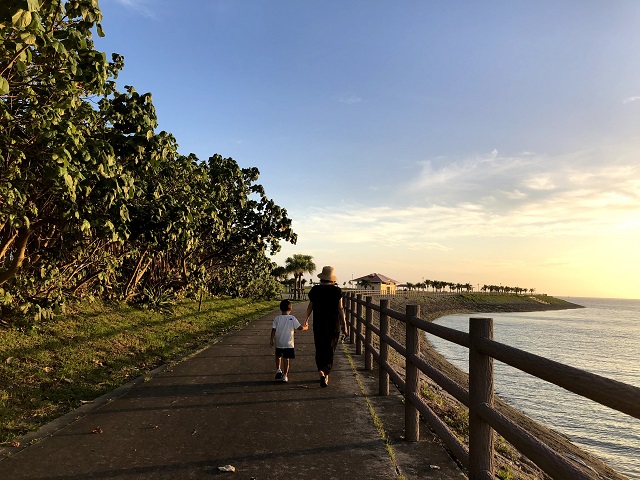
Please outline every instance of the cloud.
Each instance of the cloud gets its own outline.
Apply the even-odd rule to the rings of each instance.
[[[153,0],[117,0],[117,2],[126,7],[136,11],[141,14],[147,17],[151,18],[155,18],[156,16],[154,9],[150,5]]]
[[[338,98],[338,102],[341,103],[348,105],[351,105],[364,102],[362,98],[354,95],[349,95],[345,96],[342,96]]]
[[[578,152],[556,157],[527,154],[515,157],[481,156],[441,165],[440,160],[423,162],[421,176],[408,196],[391,199],[386,194],[376,206],[350,204],[306,210],[298,216],[292,211],[293,218],[303,219],[295,222],[294,228],[300,236],[309,239],[325,239],[329,233],[333,245],[360,245],[364,249],[372,247],[440,251],[451,250],[452,240],[474,238],[520,238],[595,237],[617,234],[640,229],[640,166],[617,159],[604,152]]]
[[[622,104],[627,104],[635,102],[640,100],[640,96],[631,96],[633,97],[629,97],[623,100]]]

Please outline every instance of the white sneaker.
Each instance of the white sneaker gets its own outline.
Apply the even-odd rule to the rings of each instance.
[[[285,375],[283,375],[282,378],[282,382],[288,382],[288,377]]]

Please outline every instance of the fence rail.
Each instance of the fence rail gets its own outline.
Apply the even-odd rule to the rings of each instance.
[[[344,295],[345,311],[350,328],[350,342],[355,344],[357,355],[364,354],[365,370],[372,370],[374,360],[379,365],[379,395],[388,395],[391,380],[405,396],[405,438],[410,441],[419,441],[419,414],[423,417],[461,464],[466,466],[471,480],[494,479],[494,466],[493,429],[554,479],[566,479],[585,480],[594,478],[587,468],[569,460],[526,431],[494,408],[493,375],[493,360],[495,359],[596,402],[636,418],[640,418],[640,388],[600,376],[511,347],[493,340],[493,318],[470,318],[469,334],[420,319],[419,306],[407,305],[404,313],[390,310],[388,299],[380,298],[378,304],[374,303],[371,293],[363,300],[361,295],[348,290]],[[429,364],[421,355],[419,338],[421,330],[469,349],[469,386],[467,390]],[[419,388],[419,372],[427,376],[469,409],[469,447],[462,443],[448,427],[421,398]],[[390,317],[405,324],[405,345],[392,337],[390,331]],[[389,361],[389,347],[405,358],[405,377],[401,376]],[[374,312],[378,312],[379,318],[378,327],[373,322]],[[378,339],[379,349],[373,342],[374,334]]]

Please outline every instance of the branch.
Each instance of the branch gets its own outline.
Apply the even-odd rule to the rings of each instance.
[[[30,46],[30,45],[26,44],[21,50],[17,52],[13,59],[9,62],[5,68],[5,69],[0,72],[0,76],[4,76],[5,72],[7,72],[20,57]]]
[[[3,235],[3,238],[0,251],[0,259],[4,258],[9,248],[18,235],[17,231],[12,235],[4,237]]]
[[[18,230],[18,236],[15,245],[17,250],[12,262],[7,270],[0,272],[0,286],[2,285],[14,277],[24,261],[27,244],[32,231],[24,226]]]

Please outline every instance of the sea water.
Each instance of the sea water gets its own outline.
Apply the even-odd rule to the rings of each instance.
[[[480,314],[475,315],[494,318],[494,339],[499,342],[581,369],[635,386],[640,388],[640,300],[584,298],[571,297],[565,299],[587,308],[541,312]],[[494,364],[495,377],[494,390],[501,398],[530,417],[566,436],[575,444],[604,460],[613,468],[631,479],[640,480],[640,420],[621,413],[555,386],[500,362]],[[468,350],[429,334],[428,339],[438,351],[459,368],[468,373]],[[470,314],[445,316],[435,322],[448,327],[468,332]]]

